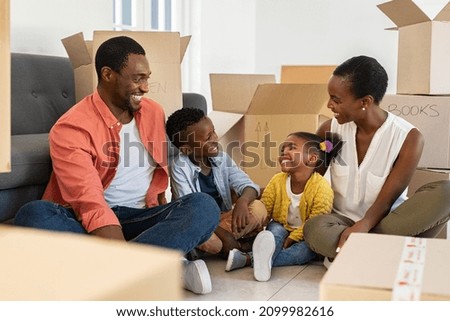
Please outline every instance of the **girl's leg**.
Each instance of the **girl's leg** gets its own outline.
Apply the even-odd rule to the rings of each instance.
[[[450,211],[450,180],[429,183],[423,186],[416,191],[414,195],[407,200],[386,216],[378,225],[373,228],[370,232],[375,233],[397,235],[408,236],[431,237],[435,237],[445,225],[449,219]]]
[[[332,214],[321,215],[310,218],[305,224],[303,230],[304,234],[304,238],[311,250],[326,257],[333,258],[336,256],[336,249],[340,236],[344,230],[354,224],[352,220],[341,215],[332,213]]]
[[[272,221],[268,225],[265,231],[260,232],[257,236],[253,244],[253,256],[254,278],[258,281],[268,281],[271,276],[272,263],[282,249],[284,241],[288,234],[282,225],[276,222]]]
[[[284,242],[289,233],[284,227],[283,225],[277,222],[272,221],[267,225],[266,230],[271,232],[274,236],[275,242],[275,249],[272,258],[272,262],[274,262],[281,251],[282,251]]]
[[[282,249],[273,262],[273,266],[282,266],[301,265],[305,264],[309,262],[315,258],[317,254],[310,249],[308,245],[304,240],[299,242],[295,243],[286,249]]]

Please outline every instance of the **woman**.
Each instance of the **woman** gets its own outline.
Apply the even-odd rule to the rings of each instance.
[[[330,166],[331,185],[335,193],[333,208],[331,215],[318,216],[310,219],[304,226],[304,235],[312,250],[329,258],[334,258],[352,232],[365,233],[369,232],[385,234],[433,237],[442,229],[449,218],[450,208],[450,181],[435,182],[421,188],[407,201],[406,194],[408,185],[420,159],[424,143],[424,138],[418,129],[401,118],[380,108],[379,104],[386,91],[388,79],[385,69],[374,59],[363,55],[349,59],[337,67],[328,83],[329,98],[328,107],[334,112],[334,118],[324,123],[316,133],[323,138],[328,131],[339,133],[343,142],[340,157],[335,158]]]

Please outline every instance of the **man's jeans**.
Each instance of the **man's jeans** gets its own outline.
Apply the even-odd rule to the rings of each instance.
[[[301,265],[307,263],[316,257],[316,253],[313,252],[308,246],[306,242],[302,241],[296,242],[286,249],[283,249],[283,245],[286,238],[288,237],[289,233],[281,224],[277,222],[271,221],[265,229],[269,231],[274,235],[275,241],[275,249],[274,253],[272,257],[272,266],[282,266]]]
[[[198,245],[208,240],[218,224],[220,210],[213,198],[203,193],[192,193],[167,204],[149,208],[140,209],[117,206],[112,208],[120,221],[125,239],[129,241],[154,245],[180,250],[187,253]],[[31,202],[20,208],[16,215],[15,225],[57,231],[88,234],[75,216],[73,210],[51,202],[39,200]]]

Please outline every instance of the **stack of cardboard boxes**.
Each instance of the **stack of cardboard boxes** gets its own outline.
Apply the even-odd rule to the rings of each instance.
[[[411,0],[394,0],[377,6],[396,23],[399,33],[399,45],[397,95],[386,95],[382,102],[382,107],[397,115],[402,117],[417,127],[425,137],[425,148],[418,169],[410,185],[410,194],[425,183],[449,178],[450,166],[450,39],[450,3],[440,12],[434,20],[430,20]],[[450,284],[448,280],[446,267],[450,261],[450,241],[440,239],[430,239],[363,233],[352,233],[320,283],[320,300],[450,300]]]
[[[379,9],[389,17],[396,25],[399,33],[397,91],[397,95],[386,95],[382,102],[383,108],[403,118],[418,128],[425,138],[425,145],[418,169],[410,185],[409,195],[413,194],[419,186],[432,181],[449,179],[450,175],[450,2],[441,10],[432,21],[412,0],[395,0],[378,5]]]

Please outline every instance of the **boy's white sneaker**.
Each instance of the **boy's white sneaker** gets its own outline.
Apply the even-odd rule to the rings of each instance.
[[[271,276],[272,261],[272,257],[275,249],[275,242],[274,235],[270,231],[264,230],[259,233],[255,239],[253,245],[253,258],[254,278],[258,281],[264,282],[269,280]]]
[[[206,294],[212,292],[212,285],[210,275],[207,267],[204,261],[199,259],[199,260],[192,261],[184,260],[184,268],[183,275],[184,285],[185,289],[197,294]]]

